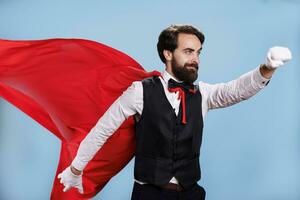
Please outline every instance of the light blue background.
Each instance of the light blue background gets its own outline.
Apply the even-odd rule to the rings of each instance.
[[[0,38],[11,39],[38,39],[62,37],[67,38],[83,38],[99,41],[129,54],[150,71],[154,69],[163,70],[163,65],[160,61],[156,51],[157,37],[162,29],[173,23],[190,23],[200,28],[207,35],[201,59],[199,80],[212,83],[229,81],[254,68],[264,61],[268,48],[275,45],[289,46],[293,53],[293,60],[275,73],[267,88],[249,100],[229,108],[210,112],[206,118],[201,156],[202,178],[198,183],[205,187],[207,192],[207,200],[300,200],[300,113],[299,98],[300,80],[299,76],[300,30],[300,0],[257,0],[247,1],[229,0],[219,1],[213,0],[157,1],[108,1],[92,0],[88,1],[30,0],[0,0]],[[59,155],[60,141],[38,124],[2,99],[0,99],[0,200],[34,200],[49,199]],[[112,200],[130,199],[133,181],[133,161],[116,176],[95,199]]]

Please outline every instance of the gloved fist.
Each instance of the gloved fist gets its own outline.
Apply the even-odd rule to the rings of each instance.
[[[284,63],[290,60],[291,60],[292,56],[291,52],[288,48],[284,47],[275,46],[275,47],[270,48],[267,54],[267,58],[266,61],[265,66],[270,69],[275,69],[283,65],[284,65]]]
[[[82,175],[75,175],[71,170],[70,166],[69,165],[63,172],[59,174],[57,178],[59,178],[61,183],[65,186],[63,190],[64,193],[73,187],[74,187],[78,189],[79,193],[83,194],[82,177]]]

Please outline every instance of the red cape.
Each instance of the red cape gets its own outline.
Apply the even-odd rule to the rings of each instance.
[[[0,96],[21,110],[58,137],[62,141],[61,146],[60,158],[54,181],[51,199],[64,199],[68,200],[87,199],[96,195],[114,175],[118,173],[134,156],[135,148],[135,141],[133,129],[134,123],[132,117],[125,121],[119,129],[108,140],[84,170],[83,180],[84,194],[80,195],[75,188],[67,192],[62,192],[63,186],[57,178],[57,174],[70,165],[76,154],[79,145],[81,141],[109,107],[133,81],[140,80],[153,75],[160,75],[156,71],[148,73],[133,59],[121,52],[105,45],[93,41],[78,39],[50,39],[48,40],[22,41],[0,40]]]

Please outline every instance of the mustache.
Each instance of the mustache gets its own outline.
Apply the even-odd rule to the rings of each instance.
[[[197,63],[188,63],[184,64],[184,67],[193,67],[197,69],[197,71],[199,67]]]

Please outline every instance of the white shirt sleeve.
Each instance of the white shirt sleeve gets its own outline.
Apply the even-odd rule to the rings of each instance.
[[[210,84],[202,82],[199,82],[199,86],[202,96],[202,100],[203,116],[204,118],[207,113],[210,109],[222,108],[233,105],[244,100],[248,99],[257,93],[268,84],[269,80],[263,77],[260,71],[258,66],[257,68],[249,72],[244,74],[238,78],[226,83]]]
[[[137,113],[141,114],[143,107],[143,89],[141,81],[136,81],[125,91],[123,93],[109,108],[98,121],[94,127],[90,131],[84,139],[80,144],[77,154],[72,163],[72,166],[81,171],[84,169],[87,164],[101,148],[105,142],[120,126],[128,117],[136,114]]]

